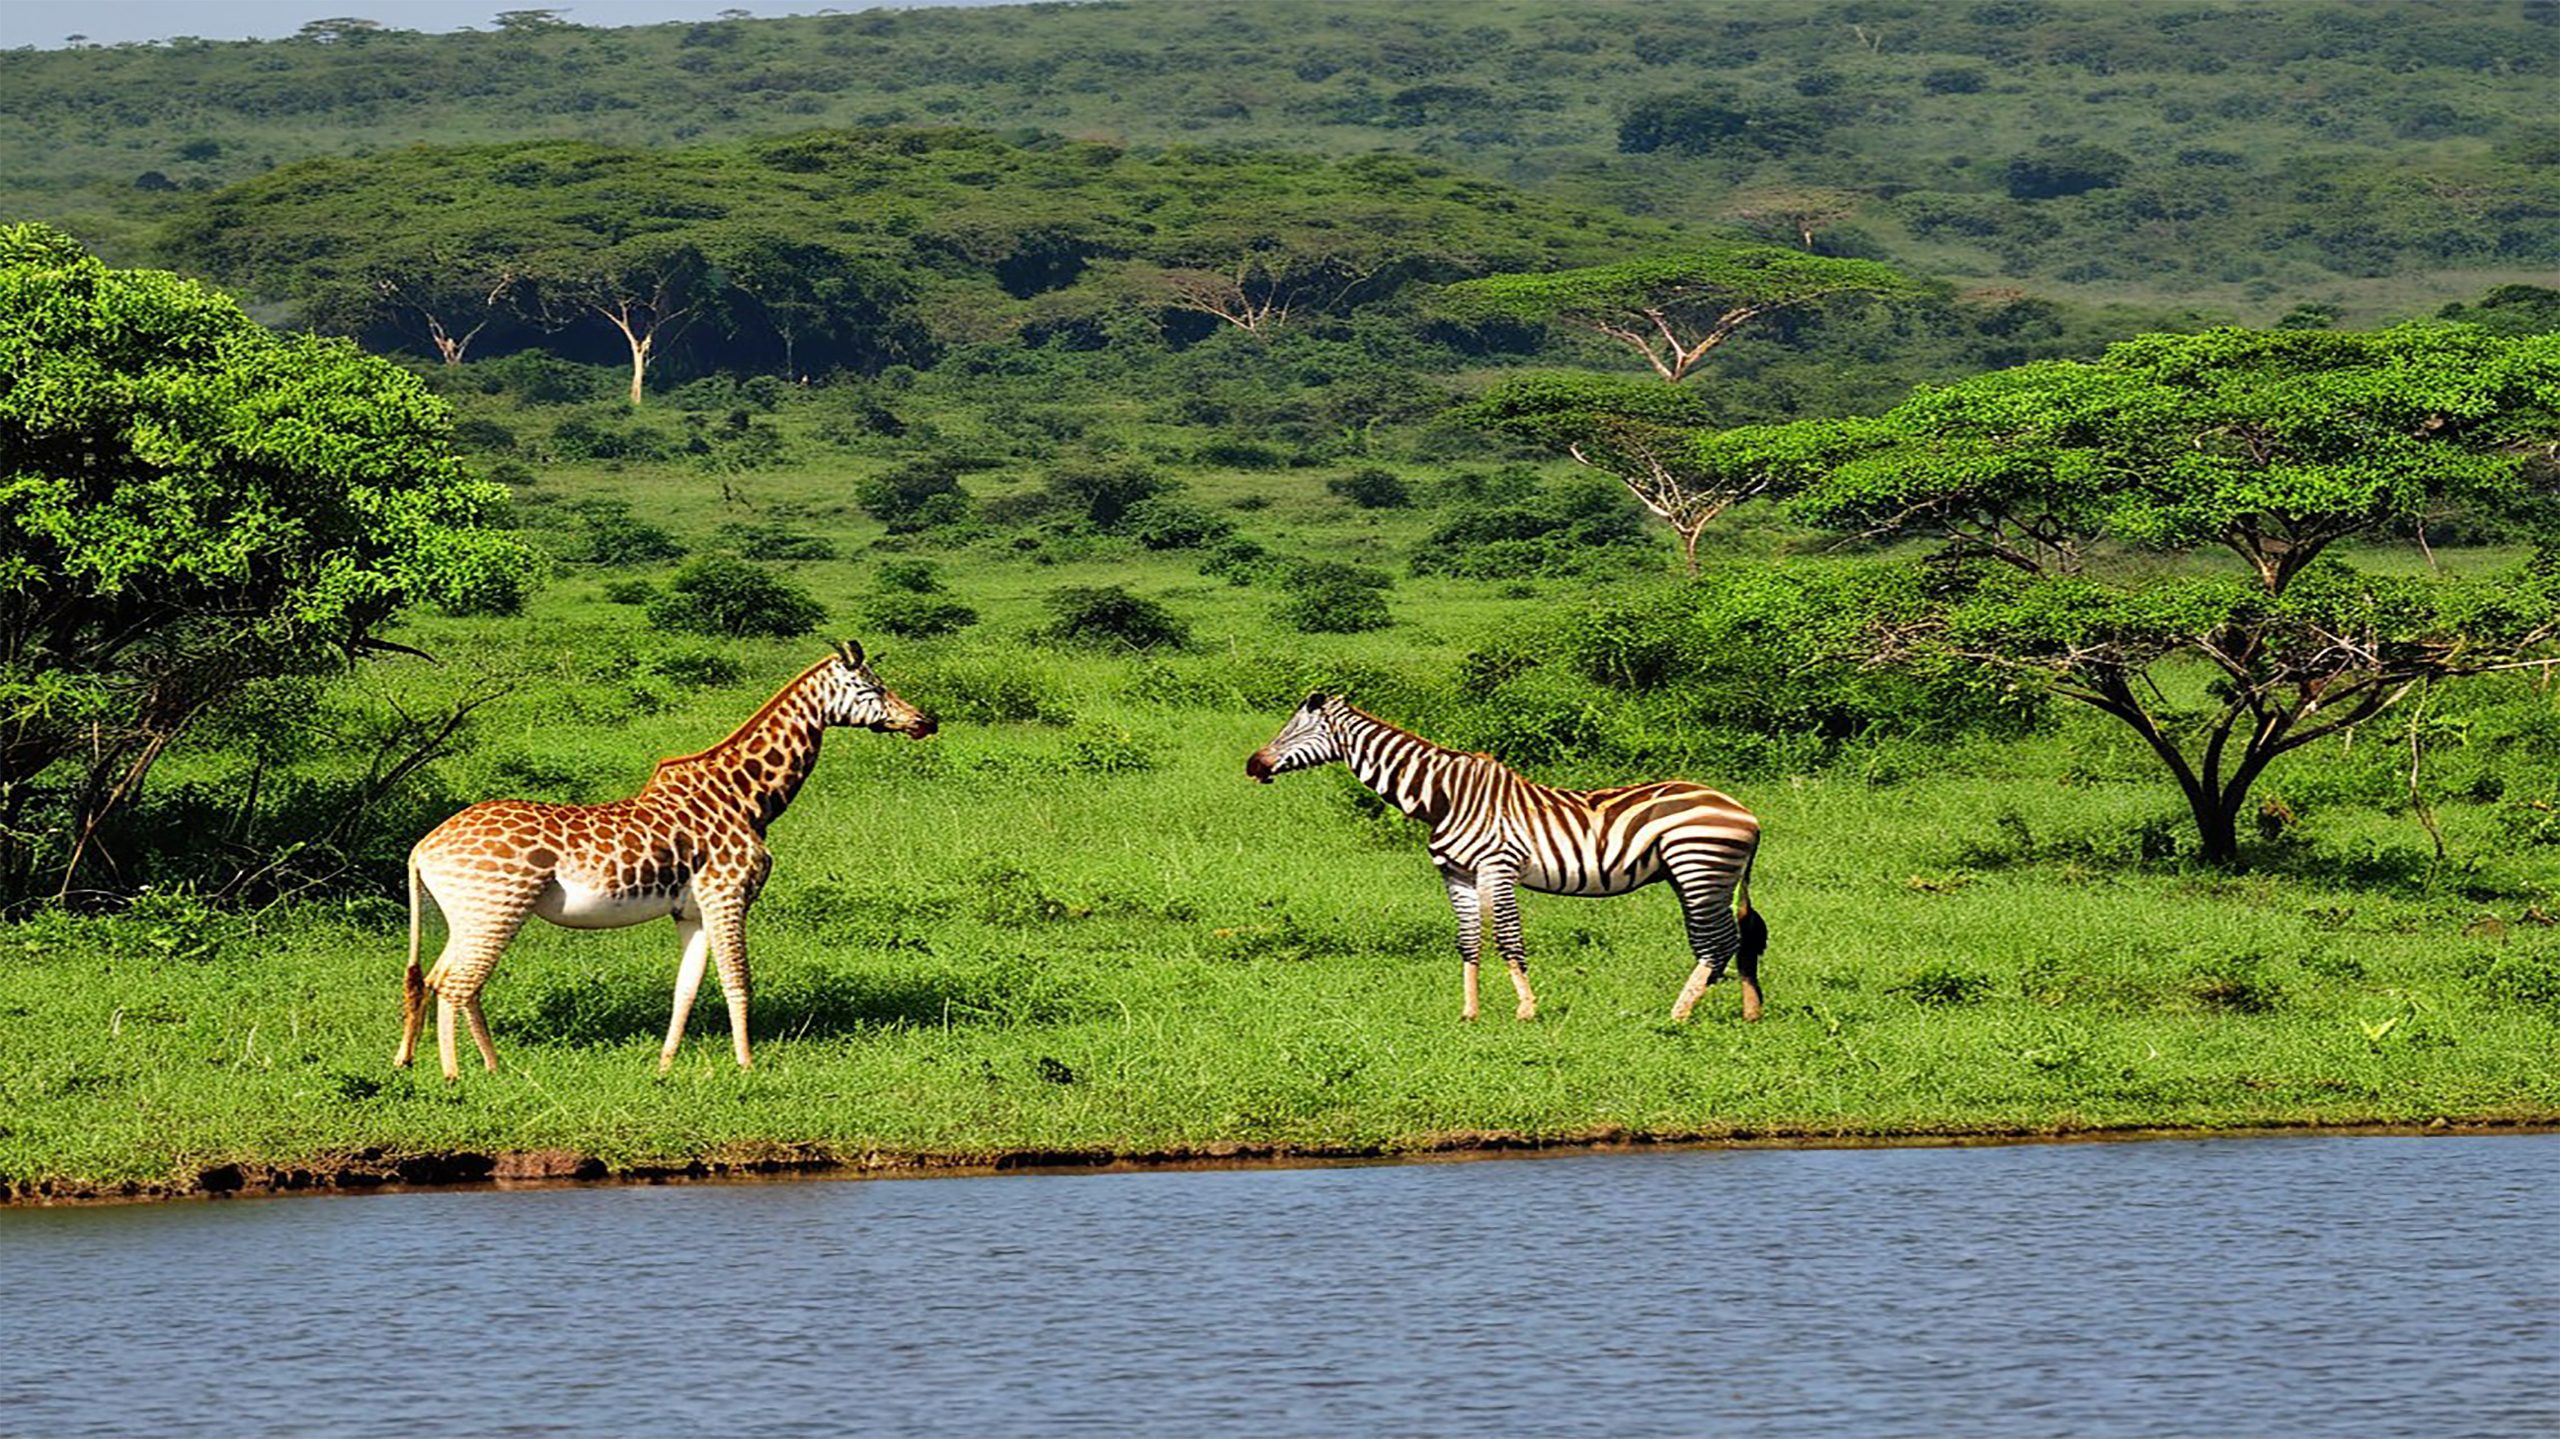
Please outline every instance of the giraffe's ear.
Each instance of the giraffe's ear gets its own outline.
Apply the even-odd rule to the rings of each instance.
[[[859,668],[865,663],[865,652],[863,647],[857,640],[843,640],[836,647],[837,656],[851,667]]]

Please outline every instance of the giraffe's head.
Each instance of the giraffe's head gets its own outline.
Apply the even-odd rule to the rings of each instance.
[[[1249,777],[1267,785],[1278,774],[1333,762],[1342,758],[1339,736],[1331,720],[1331,711],[1340,701],[1320,692],[1309,695],[1274,739],[1247,758],[1245,769]]]
[[[934,719],[893,692],[873,674],[862,646],[856,641],[841,641],[836,648],[834,663],[824,666],[818,675],[824,722],[829,725],[856,727],[903,734],[916,740],[932,735],[938,727]]]

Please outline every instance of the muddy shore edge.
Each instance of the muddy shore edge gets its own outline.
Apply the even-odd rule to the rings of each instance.
[[[0,1207],[16,1208],[478,1188],[515,1188],[807,1179],[968,1177],[1015,1173],[1127,1172],[1408,1162],[1647,1149],[1958,1147],[1976,1145],[2269,1137],[2524,1134],[2560,1132],[2560,1113],[2523,1117],[2438,1118],[2422,1122],[2274,1122],[2231,1127],[2122,1126],[1988,1127],[1899,1132],[1732,1130],[1670,1133],[1604,1129],[1566,1135],[1532,1135],[1495,1131],[1428,1135],[1397,1144],[1336,1146],[1240,1141],[1144,1150],[1030,1149],[983,1152],[904,1152],[787,1144],[730,1150],[681,1161],[610,1164],[599,1156],[568,1150],[395,1152],[377,1149],[295,1163],[224,1162],[161,1179],[89,1183],[58,1179],[0,1180]]]

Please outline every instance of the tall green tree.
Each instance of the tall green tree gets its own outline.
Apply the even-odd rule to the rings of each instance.
[[[1702,454],[1693,437],[1711,421],[1707,406],[1691,391],[1629,378],[1551,371],[1518,377],[1452,414],[1458,421],[1543,447],[1562,450],[1580,464],[1616,479],[1676,535],[1687,572],[1697,573],[1696,549],[1704,530],[1733,505],[1769,490],[1771,474],[1755,466],[1720,463],[1721,457]]]
[[[1637,353],[1664,382],[1679,383],[1744,326],[1774,314],[1848,296],[1909,297],[1929,293],[1929,287],[1877,262],[1817,256],[1778,246],[1732,246],[1560,271],[1493,275],[1448,287],[1453,299],[1513,318],[1561,324],[1599,334]]]
[[[1865,635],[1871,660],[1962,660],[2007,670],[2126,723],[2172,774],[2191,811],[2206,861],[2236,865],[2240,821],[2253,785],[2277,757],[2372,720],[2429,682],[2554,659],[2560,632],[2560,559],[2551,548],[2501,576],[2473,579],[2355,567],[2350,547],[2412,546],[2417,525],[2447,506],[2540,524],[2553,483],[2547,449],[2560,434],[2560,337],[2505,339],[2462,326],[2412,326],[2371,333],[2230,330],[2137,338],[2088,363],[2039,363],[1920,393],[1879,419],[1754,429],[1699,439],[1701,463],[1754,469],[1795,491],[1793,509],[1806,520],[1879,540],[1938,540],[1942,575],[1926,612],[1875,616]]]
[[[157,757],[194,722],[262,679],[330,673],[387,644],[384,627],[410,603],[499,612],[518,604],[531,566],[526,550],[489,524],[502,492],[467,473],[451,448],[449,411],[412,376],[341,341],[270,333],[221,294],[165,272],[110,269],[66,236],[39,225],[0,227],[0,888],[24,894],[39,862],[57,867],[62,890],[96,861],[99,824],[138,792]]]

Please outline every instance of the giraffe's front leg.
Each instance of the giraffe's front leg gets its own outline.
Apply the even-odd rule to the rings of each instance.
[[[680,912],[676,918],[682,944],[682,956],[676,981],[671,1017],[658,1068],[662,1074],[671,1067],[699,989],[709,954],[709,936],[699,912]]]
[[[1518,1000],[1516,1016],[1520,1021],[1536,1018],[1536,1000],[1528,980],[1523,925],[1517,897],[1517,869],[1510,863],[1498,860],[1485,863],[1477,872],[1477,895],[1480,906],[1490,920],[1495,944],[1507,965]]]
[[[728,1010],[736,1062],[741,1069],[752,1069],[749,1030],[749,1007],[751,980],[744,940],[744,921],[748,900],[744,897],[706,905],[703,920]]]
[[[1441,871],[1449,901],[1457,921],[1457,945],[1462,960],[1463,986],[1462,1021],[1474,1021],[1479,1011],[1478,988],[1482,935],[1482,911],[1478,901],[1475,874],[1443,864]]]

